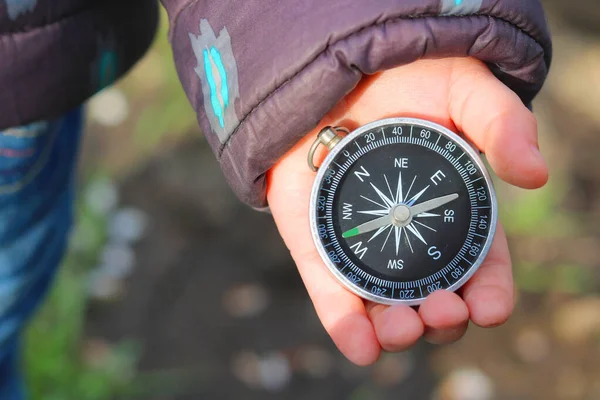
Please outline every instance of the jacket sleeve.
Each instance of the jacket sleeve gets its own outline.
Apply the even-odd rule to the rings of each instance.
[[[473,56],[485,62],[497,77],[517,93],[528,106],[546,79],[551,59],[551,42],[540,0],[386,0],[370,1],[348,0],[254,0],[241,2],[234,0],[162,0],[169,14],[171,26],[170,39],[179,76],[207,140],[217,156],[228,181],[241,200],[256,208],[266,207],[265,172],[304,135],[340,100],[357,85],[362,76],[425,58],[453,56]]]
[[[81,104],[93,94],[108,86],[124,75],[142,56],[153,41],[159,17],[156,0],[101,1],[93,0],[18,0],[0,1],[0,130],[47,119],[55,119]]]

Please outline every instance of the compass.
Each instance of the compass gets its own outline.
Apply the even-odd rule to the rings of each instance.
[[[455,133],[437,124],[419,119],[395,118],[376,121],[349,133],[344,127],[328,127],[322,130],[309,152],[309,164],[314,171],[313,156],[318,145],[326,145],[330,151],[318,171],[311,195],[310,208],[310,222],[313,239],[321,258],[339,282],[361,297],[379,303],[417,305],[436,290],[457,290],[474,274],[485,258],[492,243],[497,221],[497,204],[493,185],[486,167],[473,147]]]

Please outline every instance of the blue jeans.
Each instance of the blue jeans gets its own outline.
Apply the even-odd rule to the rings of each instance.
[[[65,250],[72,221],[72,209],[74,186],[74,172],[83,116],[80,108],[56,120],[0,131],[0,400],[22,400],[25,396],[19,370],[19,338],[25,325],[47,293]]]

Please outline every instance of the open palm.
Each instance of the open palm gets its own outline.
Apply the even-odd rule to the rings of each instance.
[[[348,291],[335,280],[318,255],[309,229],[309,197],[315,174],[307,168],[306,157],[310,146],[320,129],[327,125],[343,125],[351,129],[378,119],[402,116],[424,118],[460,132],[486,154],[488,161],[498,176],[507,182],[525,188],[536,188],[544,185],[548,177],[547,169],[537,147],[537,125],[533,114],[523,105],[518,96],[495,78],[483,63],[470,58],[424,60],[368,77],[324,118],[321,123],[291,150],[269,171],[267,183],[268,202],[280,232],[296,263],[321,322],[340,350],[348,359],[359,365],[367,365],[376,361],[381,351],[402,351],[413,345],[422,337],[433,343],[447,343],[455,341],[464,335],[470,320],[482,327],[498,326],[508,319],[515,305],[510,256],[502,226],[498,227],[493,244],[485,262],[467,284],[457,293],[438,291],[429,296],[418,309],[403,305],[385,306],[365,301]]]

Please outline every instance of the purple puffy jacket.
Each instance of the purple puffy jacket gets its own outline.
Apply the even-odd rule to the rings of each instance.
[[[539,0],[162,0],[171,21],[170,39],[180,79],[209,143],[217,156],[228,180],[241,200],[257,208],[266,206],[264,173],[360,81],[361,76],[411,62],[420,58],[469,55],[484,61],[498,78],[516,92],[527,106],[539,91],[547,75],[551,59],[551,41]],[[156,1],[150,0],[0,0],[0,129],[60,115],[123,75],[143,54],[153,39],[158,17]]]

